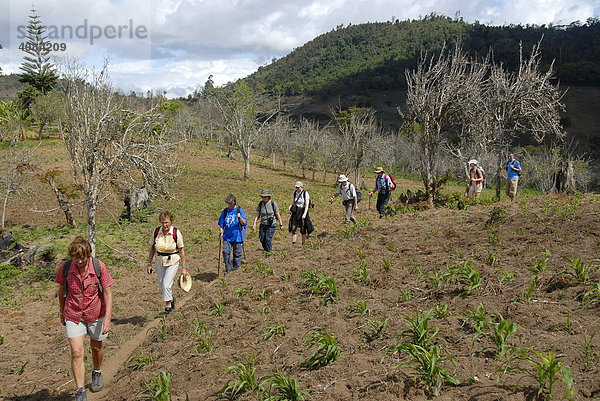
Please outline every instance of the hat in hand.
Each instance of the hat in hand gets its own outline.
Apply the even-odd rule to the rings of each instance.
[[[190,274],[184,275],[182,274],[179,279],[179,285],[185,292],[189,292],[192,286],[192,277]]]

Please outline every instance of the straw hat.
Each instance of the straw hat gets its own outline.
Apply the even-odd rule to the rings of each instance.
[[[189,292],[192,286],[192,277],[190,274],[184,275],[182,274],[179,279],[179,285],[185,292]]]
[[[377,167],[375,171],[376,175],[377,174],[384,172],[384,169],[381,167]]]

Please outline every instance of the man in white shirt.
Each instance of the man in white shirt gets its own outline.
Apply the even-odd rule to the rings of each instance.
[[[356,223],[356,219],[353,214],[354,211],[358,210],[358,206],[357,195],[355,187],[352,183],[349,182],[347,177],[343,174],[338,177],[338,189],[336,193],[329,199],[331,203],[338,195],[342,195],[343,202],[342,202],[345,207],[346,212],[345,217],[345,223],[352,222]]]

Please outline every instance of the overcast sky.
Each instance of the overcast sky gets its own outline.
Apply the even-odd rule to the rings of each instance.
[[[104,58],[109,58],[111,77],[116,86],[127,93],[132,90],[143,93],[150,89],[160,92],[166,91],[168,96],[185,96],[212,76],[217,86],[248,75],[275,58],[281,58],[294,49],[341,24],[410,19],[415,19],[433,12],[453,17],[458,15],[468,22],[478,21],[489,25],[520,24],[567,24],[600,16],[600,0],[92,0],[35,0],[35,7],[56,49],[55,56],[78,58],[89,67],[101,65]],[[23,56],[20,47],[32,2],[19,0],[0,0],[0,63],[5,73],[17,72]]]

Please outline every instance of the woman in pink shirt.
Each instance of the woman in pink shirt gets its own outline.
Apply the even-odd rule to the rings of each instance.
[[[93,361],[92,382],[90,388],[92,392],[100,391],[103,386],[101,367],[103,356],[103,342],[111,328],[111,318],[113,303],[113,298],[111,286],[114,281],[103,262],[92,257],[92,252],[89,242],[82,237],[76,237],[67,250],[71,258],[61,264],[55,280],[59,286],[58,293],[61,323],[66,326],[66,333],[71,349],[71,362],[76,388],[75,401],[87,401],[84,383],[85,377],[84,354],[84,337],[86,333],[90,336],[90,345]]]

